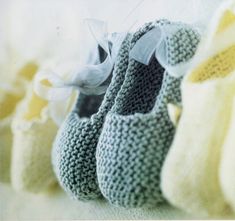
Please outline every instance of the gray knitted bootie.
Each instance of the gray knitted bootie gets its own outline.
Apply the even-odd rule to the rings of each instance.
[[[72,198],[82,200],[87,200],[96,198],[102,195],[101,194],[98,185],[96,171],[96,161],[95,156],[97,143],[101,130],[103,124],[104,118],[113,105],[115,98],[122,85],[128,64],[128,58],[130,46],[130,41],[132,37],[129,33],[121,45],[121,46],[111,78],[111,81],[105,95],[91,96],[84,95],[80,93],[74,110],[69,114],[59,130],[54,143],[52,154],[52,161],[56,175],[61,186]]]
[[[160,66],[155,58],[152,58],[148,73],[145,67],[135,61],[131,60],[125,77],[125,81],[132,79],[131,84],[124,83],[116,98],[115,103],[110,112],[106,118],[97,148],[97,170],[99,186],[103,195],[108,199],[110,203],[118,206],[130,208],[154,206],[164,201],[160,188],[160,174],[162,165],[174,137],[175,129],[168,115],[167,106],[168,103],[177,103],[181,102],[180,84],[183,77],[175,78],[170,75]],[[193,56],[199,42],[199,34],[187,25],[179,23],[171,23],[178,26],[178,31],[166,34],[166,50],[168,65],[173,66],[184,62]]]
[[[127,88],[135,86],[137,95],[139,93],[139,89],[145,84],[145,79],[151,78],[152,85],[157,85],[160,90],[161,82],[163,76],[158,74],[152,75],[150,73],[163,73],[163,68],[159,66],[158,62],[153,62],[148,66],[146,66],[134,61],[128,66],[130,50],[141,37],[159,23],[158,21],[156,25],[152,24],[148,25],[133,36],[134,37],[128,36],[123,43],[118,56],[111,81],[111,82],[103,98],[97,98],[101,103],[97,111],[85,116],[81,115],[80,108],[87,104],[87,102],[82,102],[79,98],[75,109],[67,118],[59,130],[55,142],[53,150],[52,159],[56,174],[60,184],[67,193],[75,199],[86,200],[97,198],[101,195],[98,185],[96,169],[96,148],[106,114],[110,111],[115,101],[116,96],[121,87],[125,87]],[[134,86],[132,82],[135,76],[130,77],[125,80],[125,85],[123,85],[126,72],[128,67],[139,70],[140,76],[144,75],[145,77],[139,77],[139,82]],[[148,89],[145,93],[149,95],[149,100],[151,101],[156,98],[152,91]],[[141,102],[139,104],[139,110],[146,110],[146,105]],[[158,90],[155,86],[154,91]],[[118,99],[122,99],[120,96]]]

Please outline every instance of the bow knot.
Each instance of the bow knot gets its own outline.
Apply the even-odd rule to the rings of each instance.
[[[35,78],[34,83],[34,89],[37,95],[49,101],[50,101],[51,111],[51,115],[55,122],[60,125],[64,117],[66,106],[64,109],[62,115],[61,113],[57,114],[55,110],[56,106],[55,103],[59,104],[58,101],[67,100],[71,95],[74,89],[75,89],[81,93],[88,95],[99,95],[104,94],[109,84],[109,78],[112,72],[115,60],[118,53],[120,47],[127,33],[113,34],[108,34],[107,28],[107,24],[104,22],[91,19],[87,19],[86,22],[89,28],[90,32],[93,36],[96,41],[96,50],[91,50],[89,54],[86,58],[85,64],[78,66],[75,70],[61,76],[51,71],[42,71],[38,72]],[[90,44],[86,47],[89,48]]]

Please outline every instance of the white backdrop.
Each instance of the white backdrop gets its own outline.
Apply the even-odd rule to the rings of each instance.
[[[135,23],[134,29],[145,22],[161,18],[165,18],[189,22],[201,22],[206,23],[211,14],[221,0],[0,0],[1,27],[0,30],[2,36],[6,41],[1,40],[0,47],[4,44],[8,46],[4,51],[11,55],[11,66],[18,68],[17,64],[21,65],[28,60],[36,60],[41,64],[48,63],[48,61],[58,61],[65,62],[68,60],[75,60],[79,59],[80,53],[82,26],[82,22],[84,18],[97,18],[108,22],[110,31],[121,31],[128,28]],[[2,33],[1,29],[5,28]]]

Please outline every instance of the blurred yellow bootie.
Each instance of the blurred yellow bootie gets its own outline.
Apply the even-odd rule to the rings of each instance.
[[[2,73],[1,75],[0,96],[0,182],[6,183],[10,182],[10,169],[11,161],[12,139],[11,124],[15,111],[15,109],[19,101],[24,97],[27,84],[31,81],[38,68],[35,63],[28,63],[16,73],[14,77],[14,82],[9,84],[5,78],[8,73]]]
[[[11,173],[12,185],[15,190],[35,193],[46,192],[57,182],[52,169],[51,160],[51,149],[53,141],[57,131],[57,126],[51,118],[49,112],[49,107],[47,101],[39,97],[34,93],[32,84],[30,86],[26,96],[17,108],[16,114],[13,120],[12,127],[14,137],[13,138],[13,143],[12,164]]]

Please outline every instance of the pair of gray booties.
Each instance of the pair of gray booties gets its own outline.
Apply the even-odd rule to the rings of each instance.
[[[152,58],[148,66],[129,58],[129,53],[140,38],[155,27],[174,24],[178,26],[178,31],[166,33],[166,48],[168,65],[173,66],[184,62],[193,57],[199,42],[199,33],[189,26],[182,23],[172,23],[166,20],[146,24],[134,34],[128,34],[122,44],[117,57],[108,89],[104,95],[95,96],[79,95],[74,110],[67,117],[59,130],[53,147],[52,160],[55,172],[61,186],[72,197],[79,200],[90,200],[103,196],[112,204],[123,207],[129,208],[154,206],[164,201],[160,187],[160,174],[163,163],[174,137],[175,129],[168,115],[167,103],[181,103],[180,86],[182,77],[176,78],[169,75],[159,63],[156,58]]]

